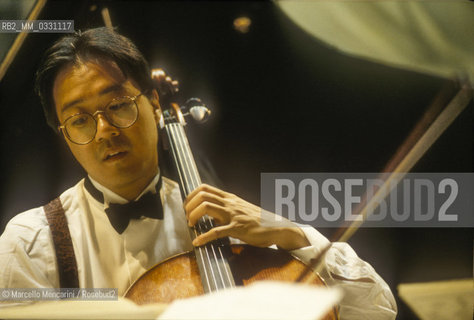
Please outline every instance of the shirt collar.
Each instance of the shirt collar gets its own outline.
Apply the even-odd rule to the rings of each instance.
[[[129,202],[128,200],[119,195],[102,185],[91,177],[92,176],[88,175],[89,178],[94,187],[102,193],[104,197],[104,204],[106,209],[109,205],[109,203],[125,204]],[[145,194],[149,192],[155,195],[157,191],[156,186],[159,180],[160,176],[160,171],[158,168],[158,172],[152,181],[148,184],[134,201],[138,200]]]

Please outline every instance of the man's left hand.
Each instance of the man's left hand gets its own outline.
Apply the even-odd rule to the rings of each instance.
[[[206,215],[212,217],[217,225],[209,231],[195,238],[193,242],[193,246],[199,246],[216,239],[230,236],[241,240],[251,245],[261,247],[266,247],[274,244],[283,249],[288,250],[296,249],[310,245],[302,230],[290,221],[280,216],[276,215],[246,201],[233,194],[218,189],[209,185],[203,184],[193,191],[187,198],[184,205],[189,226],[194,226],[200,218]]]

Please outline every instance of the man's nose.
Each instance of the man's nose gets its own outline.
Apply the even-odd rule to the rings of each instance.
[[[96,119],[97,125],[97,130],[95,138],[96,142],[100,142],[105,139],[109,139],[114,136],[119,136],[120,132],[119,128],[113,126],[103,114],[98,114]]]

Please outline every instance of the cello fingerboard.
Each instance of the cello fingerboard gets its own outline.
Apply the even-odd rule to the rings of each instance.
[[[222,240],[217,240],[200,247],[195,247],[194,250],[204,290],[206,293],[217,291],[235,286],[235,281],[230,269],[227,258],[228,247],[226,242]],[[165,130],[167,134],[171,151],[181,184],[183,199],[187,196],[202,183],[182,124],[174,122],[165,125]],[[214,222],[212,218],[206,215],[199,220],[196,226],[190,228],[191,240],[208,231],[214,227]]]

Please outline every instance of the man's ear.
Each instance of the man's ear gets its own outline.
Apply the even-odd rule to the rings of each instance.
[[[56,134],[62,138],[60,138],[67,146],[69,141],[68,138],[66,136],[64,129],[59,128],[59,119],[56,123],[58,124],[56,133],[58,133]]]

